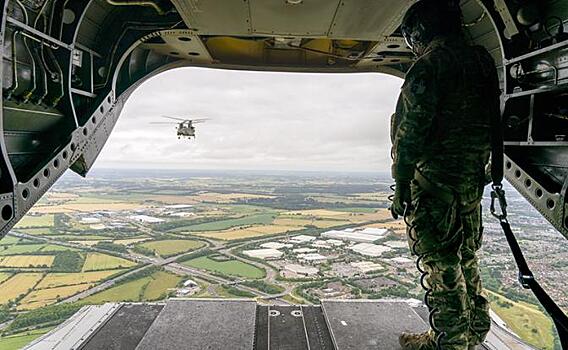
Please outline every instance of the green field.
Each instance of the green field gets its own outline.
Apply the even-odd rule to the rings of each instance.
[[[29,331],[12,335],[5,337],[0,337],[0,349],[5,350],[17,350],[22,348],[37,338],[53,329],[52,327],[48,327]]]
[[[125,301],[150,301],[159,299],[167,293],[169,289],[174,288],[182,277],[161,271],[154,273],[154,274],[119,285],[86,298],[82,301],[88,304],[97,304],[106,302]]]
[[[13,255],[29,253],[36,252],[46,246],[43,244],[17,244],[19,245],[4,246],[0,247],[0,255]]]
[[[491,305],[491,309],[501,317],[514,332],[527,342],[540,349],[551,350],[554,348],[553,324],[549,317],[535,306],[522,302],[515,302],[500,295],[489,291],[487,291]]]
[[[166,257],[192,251],[201,248],[206,244],[201,241],[193,240],[162,240],[158,241],[152,241],[143,243],[138,245],[147,248],[153,251],[162,257]]]
[[[126,268],[131,267],[136,265],[136,263],[125,259],[113,256],[100,253],[88,253],[82,270],[84,272],[88,271],[111,270],[111,269]]]
[[[35,216],[26,215],[18,222],[15,228],[24,228],[45,227],[52,227],[54,224],[54,214],[48,214],[47,215]]]
[[[9,245],[11,245],[19,242],[20,240],[20,238],[12,236],[6,236],[0,240],[0,246]]]
[[[241,218],[221,220],[207,223],[193,225],[181,227],[177,228],[171,231],[177,232],[186,231],[194,231],[198,232],[203,231],[210,231],[223,230],[228,229],[233,227],[249,225],[260,224],[268,224],[272,223],[275,218],[276,214],[260,214],[256,215],[253,215]]]
[[[49,252],[68,251],[78,251],[78,249],[73,248],[64,246],[56,245],[46,245],[39,251],[45,252]]]
[[[225,275],[241,277],[253,279],[259,279],[265,277],[265,271],[258,268],[252,265],[247,264],[237,260],[221,261],[215,261],[206,256],[203,256],[183,262],[182,264],[188,266],[222,274]]]
[[[31,235],[51,235],[55,233],[56,232],[54,229],[45,227],[43,228],[33,228],[21,229],[17,229],[17,231]]]

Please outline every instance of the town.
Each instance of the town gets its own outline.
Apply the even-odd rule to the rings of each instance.
[[[120,301],[156,301],[171,297],[194,298],[255,298],[259,303],[294,304],[316,304],[323,299],[397,299],[420,306],[423,294],[414,260],[410,253],[403,221],[392,219],[389,209],[390,180],[388,175],[297,173],[264,175],[244,173],[227,175],[223,173],[145,172],[98,170],[85,180],[69,174],[59,181],[0,244],[0,292],[2,341],[24,344],[53,328],[83,305]],[[517,334],[538,347],[553,349],[555,341],[552,324],[532,296],[517,283],[515,265],[497,222],[485,211],[484,247],[482,253],[483,279],[493,310]],[[561,307],[568,309],[568,294],[562,284],[568,276],[568,257],[565,240],[510,188],[510,216],[535,273]]]

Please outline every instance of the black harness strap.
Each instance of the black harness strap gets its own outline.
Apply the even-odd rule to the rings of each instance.
[[[563,349],[568,349],[568,318],[558,306],[536,280],[527,263],[515,236],[512,231],[507,220],[502,220],[500,223],[512,252],[519,271],[518,279],[521,284],[525,289],[530,289],[549,315],[550,315],[556,327],[561,343]]]
[[[518,276],[520,284],[526,289],[530,289],[552,319],[556,327],[561,343],[562,349],[568,349],[568,316],[563,312],[537,281],[530,269],[514,234],[507,219],[505,192],[502,188],[504,155],[501,116],[494,116],[492,119],[492,148],[491,175],[493,182],[493,190],[491,194],[491,205],[490,207],[492,215],[499,219],[502,228],[518,268]],[[501,213],[497,215],[495,205],[497,199]]]

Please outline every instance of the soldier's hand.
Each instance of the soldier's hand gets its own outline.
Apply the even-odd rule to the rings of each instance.
[[[411,190],[409,182],[402,182],[396,181],[395,193],[392,204],[391,208],[391,213],[394,219],[398,219],[399,216],[403,216],[405,212],[406,206],[410,210],[411,202]]]

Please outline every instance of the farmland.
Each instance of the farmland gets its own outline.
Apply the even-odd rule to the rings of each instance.
[[[133,262],[122,258],[121,258],[99,253],[88,253],[85,262],[83,266],[83,272],[94,271],[106,270],[113,269],[118,269],[131,267],[137,264]]]
[[[114,172],[92,175],[88,180],[63,176],[56,186],[0,244],[0,305],[9,312],[8,321],[55,308],[110,301],[141,301],[160,300],[168,296],[220,298],[248,297],[289,292],[277,302],[308,303],[330,296],[341,298],[422,298],[416,269],[408,252],[404,222],[392,220],[388,207],[390,176],[378,182],[375,177],[326,174],[262,175],[240,174],[191,174],[161,171],[154,173],[137,173],[121,176]],[[508,298],[492,297],[492,307],[516,332],[540,348],[551,349],[553,336],[550,323],[530,299],[514,290],[516,274],[509,269],[512,265],[502,237],[488,226],[481,259],[489,277],[484,279],[485,286]],[[523,241],[539,247],[529,256],[544,284],[564,309],[568,307],[564,283],[568,276],[565,244],[538,233],[541,227],[531,227]],[[329,239],[321,233],[333,230],[356,232],[366,228],[378,228],[368,232],[379,237],[372,243],[386,250],[381,256],[372,256],[353,249],[355,243]],[[527,217],[545,227],[537,217],[524,213],[515,218]],[[352,280],[362,286],[360,292],[349,286]],[[537,259],[545,250],[553,259]],[[29,339],[24,334],[9,340]],[[42,315],[38,320],[55,319]],[[27,324],[43,327],[40,322]],[[250,255],[243,252],[260,250]],[[547,260],[555,260],[552,268]]]
[[[194,240],[158,240],[144,243],[139,245],[153,251],[157,254],[163,257],[167,257],[181,253],[185,252],[189,252],[200,248],[206,245],[202,242]]]
[[[173,288],[181,281],[181,277],[168,273],[162,271],[158,271],[150,275],[124,283],[84,299],[84,302],[95,304],[116,301],[148,301],[160,299],[172,288]]]
[[[184,265],[230,276],[249,278],[253,279],[262,278],[265,276],[265,272],[256,267],[237,260],[215,260],[215,257],[204,256],[183,262]]]
[[[16,256],[8,256],[0,257],[0,267],[5,268],[15,268],[38,267],[48,267],[52,265],[55,257],[50,255],[18,255]]]
[[[21,295],[26,293],[36,285],[43,277],[43,273],[19,273],[6,280],[0,285],[0,289],[3,293],[0,293],[0,304],[4,304],[11,300],[15,299]]]

